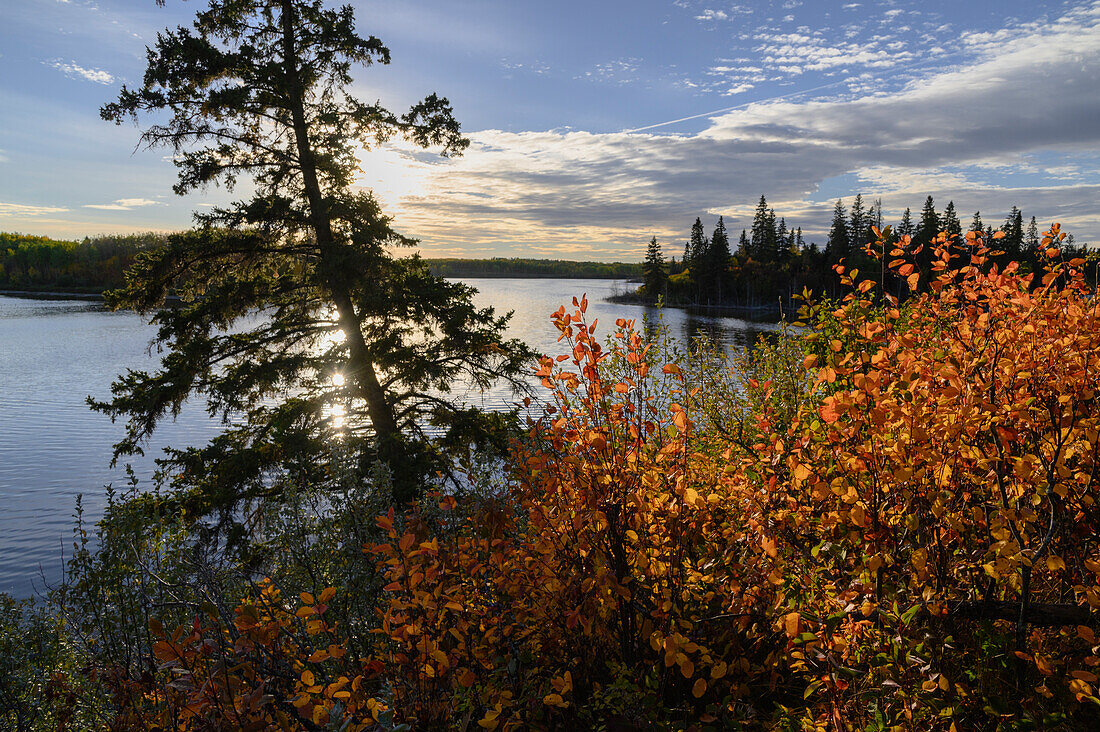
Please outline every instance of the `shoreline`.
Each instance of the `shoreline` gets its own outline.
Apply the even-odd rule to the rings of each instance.
[[[103,301],[104,297],[102,293],[62,291],[36,290],[13,290],[5,289],[0,291],[0,296],[12,297],[26,299],[51,300],[70,300]]]
[[[797,314],[797,307],[792,307],[789,311],[777,305],[721,305],[682,303],[673,303],[665,301],[661,307],[681,310],[692,314],[722,317],[733,317],[750,322],[773,323],[783,322],[788,314]],[[606,298],[610,303],[655,307],[655,303],[650,302],[634,293],[621,293]]]

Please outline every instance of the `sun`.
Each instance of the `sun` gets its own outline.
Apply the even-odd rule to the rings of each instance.
[[[417,149],[408,144],[398,143],[371,150],[359,150],[360,172],[355,179],[355,185],[371,190],[388,211],[401,211],[404,202],[424,196],[436,166],[419,158]]]

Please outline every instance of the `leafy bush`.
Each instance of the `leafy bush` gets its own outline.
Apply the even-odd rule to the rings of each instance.
[[[552,404],[515,444],[506,477],[488,471],[467,494],[436,494],[403,516],[390,509],[374,520],[383,491],[293,502],[266,513],[263,552],[204,586],[209,600],[188,599],[185,621],[149,621],[145,645],[98,642],[81,651],[96,684],[68,701],[75,710],[106,709],[115,728],[236,729],[642,729],[1083,729],[1099,724],[1097,610],[1100,606],[1100,536],[1095,491],[1100,435],[1100,312],[1075,260],[1061,260],[1057,225],[1042,242],[1051,265],[1041,278],[1005,267],[980,239],[935,241],[934,281],[921,284],[910,242],[874,245],[915,294],[904,306],[842,269],[850,295],[841,302],[811,305],[805,330],[762,345],[729,369],[705,350],[665,354],[660,328],[647,339],[621,319],[606,345],[596,338],[583,299],[552,316],[568,352],[538,365]],[[159,601],[123,612],[133,620],[163,615]],[[198,586],[195,566],[157,589]],[[187,563],[163,543],[166,576]],[[121,551],[110,572],[129,577]],[[130,665],[118,662],[120,649],[135,649]],[[147,558],[131,571],[151,577]]]

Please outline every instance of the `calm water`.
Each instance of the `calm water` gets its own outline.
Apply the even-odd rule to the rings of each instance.
[[[80,494],[87,519],[99,519],[105,503],[105,485],[124,483],[124,468],[108,469],[112,446],[122,436],[123,426],[87,409],[85,397],[107,398],[112,380],[128,368],[149,369],[156,365],[156,356],[148,353],[154,330],[134,314],[108,312],[95,302],[26,300],[0,296],[0,591],[26,596],[58,581],[63,559],[71,550],[74,507]],[[548,318],[561,304],[571,308],[571,297],[588,293],[590,318],[599,318],[605,335],[618,317],[641,319],[647,308],[605,302],[606,297],[629,286],[611,281],[523,279],[471,279],[467,282],[479,289],[478,304],[514,311],[509,333],[545,353],[558,354],[557,332]],[[172,421],[164,423],[143,458],[130,461],[139,476],[148,477],[163,445],[202,444],[220,429],[197,404]],[[687,339],[703,335],[736,348],[754,340],[762,327],[734,319],[693,316],[673,309],[662,314],[674,335]],[[498,394],[488,402],[502,402]]]

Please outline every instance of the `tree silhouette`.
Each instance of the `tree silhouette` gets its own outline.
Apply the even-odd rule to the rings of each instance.
[[[515,379],[530,355],[519,342],[501,340],[506,318],[472,304],[473,289],[432,276],[418,257],[394,258],[388,248],[416,243],[393,229],[374,198],[352,185],[361,165],[357,153],[398,136],[446,155],[459,155],[468,145],[446,99],[431,94],[400,115],[349,94],[352,68],[390,63],[390,51],[378,38],[358,35],[350,6],[330,10],[319,0],[212,0],[190,26],[162,32],[148,52],[148,66],[140,88],[123,87],[116,101],[102,107],[102,117],[115,123],[147,117],[155,121],[142,132],[144,144],[171,148],[179,171],[175,192],[182,194],[213,184],[248,182],[249,197],[195,217],[199,227],[142,256],[129,273],[125,288],[110,294],[110,306],[148,312],[160,307],[169,291],[181,294],[183,306],[156,312],[157,346],[167,354],[155,373],[130,372],[113,385],[113,399],[92,406],[128,422],[127,436],[116,448],[116,456],[137,451],[163,417],[176,414],[190,396],[206,397],[211,413],[246,417],[205,447],[172,452],[169,462],[194,509],[204,512],[270,493],[270,471],[296,471],[323,478],[319,459],[334,440],[329,429],[339,423],[362,468],[380,460],[392,474],[395,501],[416,497],[426,474],[449,467],[445,449],[491,438],[502,419],[467,407],[448,395],[456,381],[484,387],[499,378]]]

